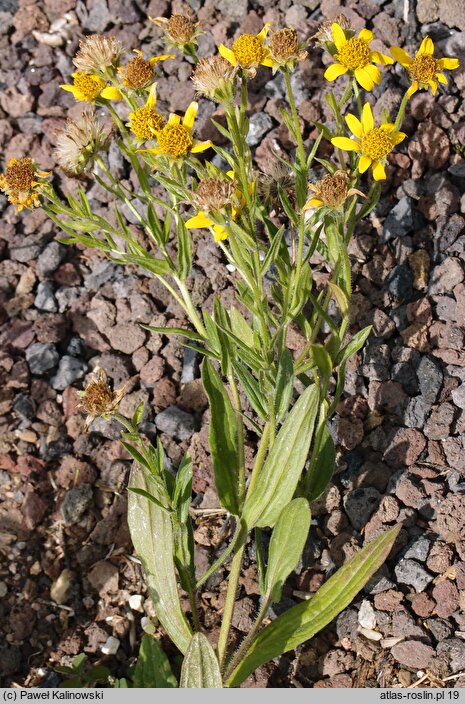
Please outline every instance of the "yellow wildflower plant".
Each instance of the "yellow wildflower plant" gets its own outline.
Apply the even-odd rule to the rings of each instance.
[[[72,74],[73,81],[73,85],[65,84],[61,84],[60,88],[72,93],[75,99],[79,101],[93,102],[99,98],[110,100],[118,100],[122,99],[122,95],[118,89],[112,86],[107,85],[105,81],[98,76],[86,73],[82,71],[77,71]]]
[[[126,66],[118,69],[122,77],[122,83],[127,87],[134,90],[145,88],[154,80],[154,67],[158,62],[176,58],[174,54],[165,54],[153,57],[148,60],[144,59],[140,50],[137,49],[133,52],[137,55],[131,59]]]
[[[4,174],[0,175],[0,189],[8,197],[8,201],[12,204],[17,205],[16,212],[20,212],[25,208],[31,209],[40,206],[39,194],[46,184],[42,179],[46,178],[51,173],[38,170],[35,163],[28,157],[21,158],[11,158],[8,162],[6,170]]]
[[[192,135],[195,119],[198,109],[198,103],[194,100],[188,107],[182,120],[180,116],[174,113],[170,114],[168,122],[161,130],[156,133],[158,143],[157,147],[149,149],[138,150],[158,155],[170,157],[176,159],[184,157],[190,153],[201,153],[214,145],[211,141],[198,141],[193,139]]]
[[[242,34],[235,40],[230,49],[221,43],[219,47],[219,52],[231,65],[236,66],[244,70],[249,77],[255,77],[257,66],[262,65],[271,68],[273,64],[269,48],[264,44],[271,24],[267,23],[257,35],[247,34]]]
[[[412,59],[407,52],[401,48],[396,46],[391,47],[390,51],[395,60],[405,68],[412,82],[410,87],[407,92],[407,97],[411,97],[419,88],[426,89],[431,88],[432,94],[435,95],[438,87],[438,83],[445,84],[449,83],[442,70],[453,70],[459,67],[460,63],[457,58],[440,58],[438,59],[434,57],[434,44],[430,37],[426,36],[423,40],[415,56]]]
[[[307,201],[301,210],[305,211],[313,208],[317,209],[323,207],[337,210],[341,209],[346,200],[353,195],[358,195],[362,197],[367,197],[360,190],[348,187],[350,178],[348,173],[342,170],[338,170],[333,174],[327,174],[316,184],[308,183],[308,189],[314,193]]]
[[[357,37],[346,38],[345,32],[338,23],[334,22],[332,26],[332,38],[337,51],[333,56],[335,62],[326,69],[324,76],[328,81],[332,81],[349,72],[354,75],[356,80],[365,90],[370,91],[381,81],[381,74],[378,68],[373,64],[388,65],[394,63],[392,58],[377,51],[372,51],[369,46],[373,38],[373,33],[367,29],[362,29]]]
[[[378,181],[386,178],[384,165],[387,157],[397,144],[401,143],[406,137],[405,133],[397,131],[395,125],[387,122],[375,127],[373,115],[370,105],[366,103],[363,108],[361,121],[352,114],[345,115],[345,120],[355,139],[342,136],[332,138],[331,143],[338,148],[347,151],[355,151],[359,153],[358,172],[363,173],[372,167],[374,180]]]
[[[156,110],[156,84],[154,83],[151,87],[148,98],[144,106],[138,108],[130,113],[127,125],[136,138],[136,141],[141,142],[147,141],[154,138],[159,131],[163,128],[166,122],[165,118]]]

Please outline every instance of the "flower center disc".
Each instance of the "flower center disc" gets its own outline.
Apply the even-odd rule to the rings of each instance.
[[[257,37],[249,34],[243,34],[232,44],[232,50],[237,60],[242,67],[247,68],[260,63],[264,55],[263,45]]]
[[[74,79],[74,85],[82,94],[87,101],[95,100],[100,94],[105,86],[105,82],[100,78],[96,76],[87,75],[83,73],[78,73]]]
[[[380,128],[374,128],[362,139],[362,150],[367,156],[373,160],[379,159],[388,155],[392,149],[392,143],[390,138],[386,132]]]
[[[168,124],[157,134],[158,143],[162,150],[167,154],[175,158],[182,156],[189,152],[193,143],[188,129],[181,124],[173,125]]]
[[[423,54],[415,57],[409,67],[409,72],[414,79],[424,83],[426,83],[434,78],[439,69],[437,60],[430,55]]]
[[[354,70],[358,68],[362,68],[368,64],[370,59],[370,50],[368,44],[364,41],[358,38],[350,38],[347,42],[336,55],[335,58],[350,70]]]
[[[27,191],[31,189],[34,178],[34,168],[31,159],[27,157],[17,160],[11,160],[5,172],[5,179],[9,188],[20,191]]]
[[[130,127],[132,131],[138,139],[147,140],[151,139],[155,133],[162,129],[164,125],[164,120],[163,116],[156,112],[155,108],[148,106],[143,106],[130,115]]]

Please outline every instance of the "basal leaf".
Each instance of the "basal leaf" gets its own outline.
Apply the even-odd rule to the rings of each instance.
[[[209,440],[215,476],[215,482],[218,496],[223,507],[233,514],[237,515],[239,511],[239,479],[238,475],[240,463],[237,440],[236,421],[236,415],[226,390],[218,373],[210,361],[205,359],[202,365],[202,379],[205,390],[208,396],[211,410],[211,418],[209,434]]]
[[[180,688],[221,688],[223,687],[221,674],[218,661],[212,647],[207,639],[201,632],[194,634],[184,659],[181,670],[180,683]]]
[[[336,451],[334,442],[326,424],[324,424],[319,431],[315,440],[315,446],[312,452],[312,458],[306,475],[303,482],[304,488],[303,495],[311,502],[316,500],[324,491],[331,480],[334,471],[336,459]]]
[[[275,525],[270,542],[268,564],[265,583],[265,599],[270,598],[272,602],[280,602],[282,590],[285,581],[291,572],[295,569],[304,548],[310,526],[311,514],[308,502],[305,498],[296,498],[284,507]]]
[[[352,339],[340,352],[336,361],[336,365],[340,365],[345,362],[353,355],[357,353],[363,346],[371,331],[372,326],[367,326],[354,335]]]
[[[173,555],[173,533],[171,517],[152,502],[132,491],[128,494],[128,522],[134,548],[142,563],[146,577],[148,589],[158,619],[169,636],[182,653],[186,652],[191,639],[191,630],[181,607],[178,591],[176,574]],[[135,464],[130,477],[130,487],[146,491],[158,498],[156,484]]]
[[[386,559],[401,528],[399,524],[367,545],[332,576],[316,593],[311,599],[291,608],[263,629],[253,641],[247,654],[225,683],[231,687],[240,685],[250,674],[263,664],[287,651],[291,650],[311,638],[329,623],[347,606]]]
[[[295,404],[282,426],[254,485],[253,491],[248,492],[244,507],[243,518],[249,530],[254,527],[274,526],[283,508],[292,498],[305,464],[310,447],[316,415],[318,408],[319,392],[315,384],[305,390]]]
[[[177,682],[172,672],[168,658],[161,646],[160,641],[149,635],[145,634],[142,639],[138,657],[134,672],[133,681],[134,688],[177,688]]]
[[[287,411],[291,400],[294,383],[294,371],[292,354],[286,349],[282,354],[279,361],[275,392],[275,405],[276,417],[278,421],[282,419]]]

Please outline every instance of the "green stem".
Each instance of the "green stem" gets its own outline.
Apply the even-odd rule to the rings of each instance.
[[[183,301],[183,307],[186,311],[197,332],[204,338],[208,338],[207,332],[195,308],[186,285],[179,277],[173,276],[174,280],[180,291]]]
[[[214,572],[221,567],[235,548],[239,540],[242,533],[241,526],[238,524],[235,532],[230,543],[224,551],[197,581],[196,588],[198,588],[205,583]]]
[[[218,643],[218,657],[221,669],[224,667],[227,655],[227,648],[233,615],[239,583],[243,556],[246,542],[246,537],[241,545],[240,545],[233,559],[229,576],[228,585],[221,626]]]
[[[247,494],[251,495],[254,490],[269,446],[270,436],[271,430],[270,423],[266,423],[264,427],[263,432],[257,453],[248,488]]]
[[[228,665],[224,677],[225,682],[232,674],[247,652],[266,615],[269,608],[269,599],[266,599],[262,605],[255,621],[252,627],[247,635],[244,639]]]
[[[353,88],[356,99],[360,119],[361,119],[363,110],[360,92],[359,89],[357,82],[355,78],[353,78]]]

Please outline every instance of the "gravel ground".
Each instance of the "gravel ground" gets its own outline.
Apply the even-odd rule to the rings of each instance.
[[[349,247],[354,277],[353,331],[373,323],[373,332],[364,351],[349,365],[345,394],[332,425],[339,447],[337,473],[329,490],[314,508],[312,531],[299,566],[275,612],[300,600],[301,592],[312,592],[362,544],[395,522],[404,526],[391,558],[354,603],[309,644],[262,668],[244,684],[249,687],[405,687],[416,682],[465,688],[465,194],[465,69],[459,69],[435,99],[425,92],[414,95],[404,129],[410,138],[394,152],[379,205]],[[61,679],[53,670],[84,651],[92,662],[103,660],[115,675],[123,675],[137,653],[141,617],[151,613],[139,565],[130,559],[132,551],[126,520],[126,481],[131,462],[118,443],[118,426],[95,421],[89,434],[84,434],[77,393],[96,364],[104,367],[117,386],[130,380],[120,411],[129,417],[139,402],[145,401],[144,432],[152,438],[158,433],[174,466],[188,449],[195,463],[194,504],[199,510],[216,508],[207,444],[208,410],[199,379],[199,360],[172,338],[148,335],[138,324],[182,325],[183,313],[154,280],[103,260],[93,252],[57,244],[55,228],[40,210],[17,215],[0,195],[0,571],[0,684],[56,686]],[[79,37],[90,32],[112,32],[128,47],[161,54],[160,32],[145,19],[181,9],[167,0],[81,0],[1,0],[0,13],[0,144],[5,158],[30,155],[46,170],[54,169],[55,132],[82,109],[58,84],[68,81]],[[320,19],[344,12],[355,27],[373,27],[381,50],[395,44],[413,49],[427,33],[438,43],[439,55],[458,56],[465,66],[465,5],[457,0],[354,0],[342,8],[335,0],[279,0],[190,0],[208,32],[199,39],[202,56],[240,32],[258,32],[264,21],[295,26],[304,40],[313,34]],[[251,84],[251,136],[257,167],[264,167],[271,146],[288,152],[293,146],[277,119],[284,95],[282,82],[264,69]],[[196,304],[209,309],[215,296],[232,303],[235,280],[209,235],[195,232],[196,260],[189,284]],[[314,121],[325,118],[322,52],[313,49],[294,83],[305,138],[315,138]],[[158,92],[161,110],[184,110],[193,94],[188,64],[176,60],[164,62]],[[234,627],[237,638],[248,631],[257,609],[259,590],[251,551],[246,557]],[[204,569],[227,536],[220,513],[200,511],[196,532],[199,571]],[[201,605],[207,627],[216,632],[225,595],[226,569],[210,580]],[[390,71],[371,97],[376,115],[396,109],[404,90],[403,79]],[[209,121],[216,107],[201,101],[198,137],[221,139]],[[108,213],[107,193],[89,183],[93,209]],[[112,148],[108,160],[118,179],[129,178],[127,166]],[[119,640],[114,655],[101,654],[110,635]],[[66,191],[76,184],[58,175],[55,183]],[[297,351],[303,343],[296,331],[289,343]],[[247,439],[251,454],[256,440],[251,432]]]

